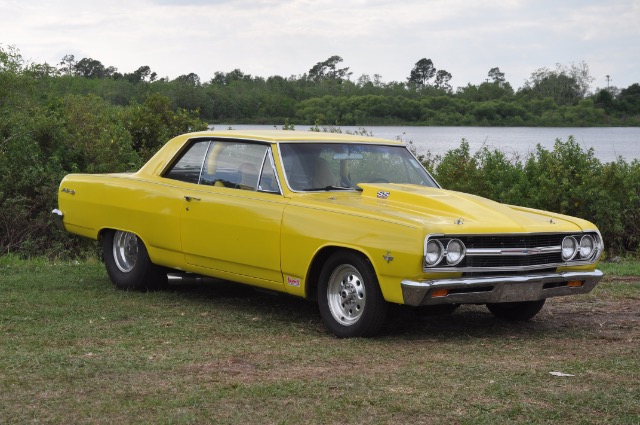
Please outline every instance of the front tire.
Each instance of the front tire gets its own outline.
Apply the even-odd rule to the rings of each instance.
[[[534,317],[542,308],[545,303],[546,299],[535,301],[516,302],[498,303],[491,303],[486,305],[491,313],[498,318],[510,321],[527,321]]]
[[[340,338],[361,337],[372,336],[378,332],[386,317],[388,306],[382,295],[376,275],[367,259],[359,254],[347,251],[342,251],[332,254],[322,268],[318,289],[318,302],[322,319],[326,327],[335,335]]]
[[[144,243],[133,233],[121,231],[108,231],[103,238],[103,254],[106,270],[111,280],[116,287],[123,290],[143,290],[158,289],[166,285],[167,279],[160,268],[152,263],[149,257]]]

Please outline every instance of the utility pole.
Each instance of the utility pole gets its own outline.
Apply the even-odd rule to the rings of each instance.
[[[609,85],[611,79],[610,76],[611,75],[606,75],[607,85],[607,89],[608,91],[610,87],[610,83]]]

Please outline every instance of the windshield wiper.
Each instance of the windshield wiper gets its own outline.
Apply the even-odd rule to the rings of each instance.
[[[330,185],[328,186],[317,188],[313,188],[305,189],[305,191],[321,191],[342,190],[358,190],[352,187],[334,186]]]

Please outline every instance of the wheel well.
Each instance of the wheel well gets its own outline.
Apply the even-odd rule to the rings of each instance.
[[[347,251],[355,253],[362,256],[364,258],[371,264],[371,262],[367,255],[357,250],[349,248],[334,246],[329,246],[321,249],[316,255],[312,261],[307,274],[305,289],[305,298],[313,301],[317,301],[317,290],[319,282],[319,278],[322,268],[330,256],[339,251]]]
[[[98,231],[97,239],[99,242],[104,238],[105,234],[106,234],[111,231],[115,231],[114,229],[108,228],[103,228]]]

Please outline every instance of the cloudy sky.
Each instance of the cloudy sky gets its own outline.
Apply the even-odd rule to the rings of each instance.
[[[343,58],[342,66],[349,67],[354,81],[363,74],[380,74],[384,82],[405,81],[416,62],[423,57],[431,59],[437,69],[445,69],[453,75],[452,87],[483,83],[490,68],[499,67],[514,88],[520,87],[535,69],[587,62],[594,80],[592,87],[607,87],[606,75],[611,75],[611,84],[623,88],[640,81],[640,0],[483,0],[204,0],[0,0],[0,44],[18,48],[24,58],[32,62],[58,64],[64,55],[73,54],[77,60],[90,57],[125,74],[147,64],[160,77],[174,78],[194,71],[205,83],[218,71],[227,72],[237,68],[248,74],[265,77],[276,75],[285,77],[304,74],[315,64],[337,54]]]

